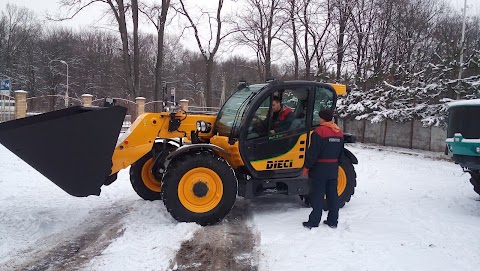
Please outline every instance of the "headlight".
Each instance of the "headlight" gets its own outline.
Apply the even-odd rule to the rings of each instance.
[[[202,120],[198,120],[196,124],[197,130],[199,132],[206,133],[210,132],[211,128],[211,124]]]
[[[476,152],[480,154],[480,147],[476,147]]]

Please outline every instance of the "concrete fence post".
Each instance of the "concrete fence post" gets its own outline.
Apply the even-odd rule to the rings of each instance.
[[[15,119],[17,119],[26,117],[27,107],[27,99],[26,101],[27,96],[27,92],[22,90],[18,90],[14,92],[15,94]]]
[[[188,112],[188,107],[189,101],[187,99],[183,99],[179,101],[180,107],[183,111]]]
[[[82,106],[87,107],[91,107],[92,105],[93,99],[93,95],[88,94],[84,94],[81,96],[82,100]]]
[[[136,117],[137,117],[142,114],[145,113],[145,104],[146,98],[142,97],[137,97],[136,99],[135,97],[136,107]]]

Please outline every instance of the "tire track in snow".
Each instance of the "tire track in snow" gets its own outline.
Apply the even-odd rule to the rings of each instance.
[[[228,270],[245,271],[258,270],[258,253],[254,245],[259,243],[259,235],[252,232],[252,228],[247,225],[247,221],[251,219],[252,215],[250,211],[247,200],[237,199],[234,207],[222,222],[218,225],[208,226],[202,228],[196,232],[194,237],[182,244],[180,249],[177,253],[176,257],[169,270],[188,271],[215,270]]]
[[[18,254],[15,260],[10,261],[0,266],[0,270],[16,270],[35,271],[76,270],[81,269],[82,265],[89,262],[94,257],[100,255],[105,248],[117,238],[121,236],[124,231],[122,219],[129,211],[126,207],[116,206],[112,206],[104,209],[98,209],[91,213],[84,222],[77,227],[69,229],[58,235],[52,236],[31,248]]]

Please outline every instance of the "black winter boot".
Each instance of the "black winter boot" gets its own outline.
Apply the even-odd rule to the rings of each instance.
[[[329,222],[326,220],[325,221],[324,219],[323,224],[325,224],[331,228],[337,228],[337,224],[333,224]]]
[[[309,229],[314,228],[319,226],[317,225],[313,225],[308,222],[304,222],[302,223],[304,227]]]

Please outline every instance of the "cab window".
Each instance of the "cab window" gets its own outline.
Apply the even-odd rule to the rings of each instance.
[[[312,117],[312,126],[316,126],[320,125],[318,114],[320,110],[327,109],[332,109],[333,106],[334,96],[332,91],[323,87],[317,87],[315,90],[315,94],[314,109]]]
[[[274,129],[275,132],[282,132],[292,130],[300,129],[306,127],[306,118],[308,98],[308,93],[307,89],[303,88],[299,88],[297,89],[287,89],[283,92],[282,99],[282,104],[285,110],[291,111],[291,115],[283,118],[283,120],[280,118],[273,118],[281,123],[274,127],[278,127],[279,130]],[[282,124],[281,122],[285,122]]]
[[[296,130],[301,129],[306,127],[306,117],[308,96],[308,92],[306,88],[291,89],[284,89],[274,92],[264,100],[256,111],[252,119],[248,128],[247,139],[252,139],[260,137],[271,136],[279,133],[283,133]]]
[[[268,118],[271,100],[271,96],[268,96],[261,104],[253,116],[249,126],[247,135],[247,139],[251,139],[269,135],[268,134]]]

